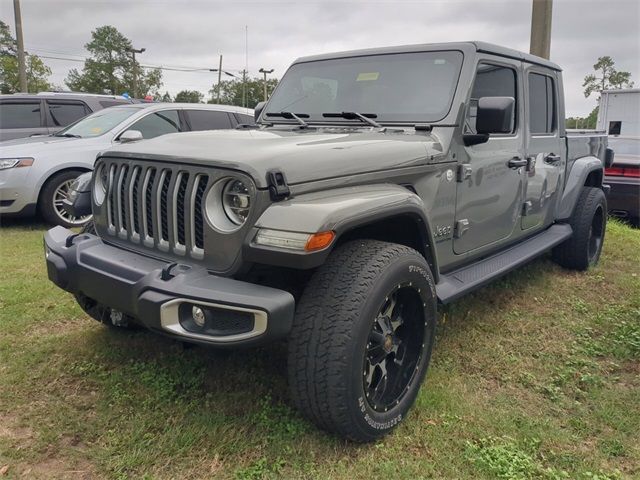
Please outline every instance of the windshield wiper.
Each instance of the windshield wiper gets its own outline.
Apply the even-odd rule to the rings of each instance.
[[[308,124],[301,117],[309,118],[309,114],[300,113],[296,114],[292,112],[283,111],[281,112],[270,112],[266,113],[266,116],[271,117],[281,117],[287,119],[294,119],[303,127],[308,127]]]
[[[322,116],[326,118],[342,118],[350,120],[354,120],[357,119],[374,127],[378,128],[382,128],[382,126],[371,118],[377,118],[377,114],[368,114],[370,113],[363,114],[356,112],[339,112],[337,113],[323,113]]]
[[[69,133],[65,133],[59,134],[57,133],[53,135],[57,137],[76,138],[83,138],[79,135]]]

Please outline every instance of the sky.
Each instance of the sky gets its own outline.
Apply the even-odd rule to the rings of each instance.
[[[247,65],[251,76],[257,76],[259,68],[274,69],[273,76],[280,78],[294,59],[306,55],[354,49],[407,44],[471,40],[482,40],[528,52],[530,38],[531,0],[442,0],[438,1],[378,0],[217,1],[189,0],[21,0],[25,47],[28,52],[42,56],[44,61],[52,69],[51,84],[62,86],[70,68],[81,68],[86,53],[84,46],[90,39],[92,30],[103,25],[113,25],[133,42],[135,48],[147,48],[138,58],[143,65],[162,66],[172,70],[164,70],[162,91],[199,90],[207,95],[218,76],[207,69],[218,67],[219,55],[223,54],[223,69],[236,74]],[[619,70],[629,71],[640,87],[640,0],[554,0],[552,28],[551,59],[563,68],[567,116],[586,116],[596,104],[595,96],[584,99],[582,84],[585,75],[591,73],[598,56],[612,56]],[[0,19],[14,28],[12,0],[0,0]]]

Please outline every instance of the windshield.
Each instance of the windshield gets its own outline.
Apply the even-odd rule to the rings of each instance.
[[[85,138],[100,136],[112,129],[129,117],[140,110],[137,108],[117,107],[119,108],[109,108],[98,111],[80,120],[55,134],[55,136],[69,136]]]
[[[310,115],[304,121],[332,121],[322,113],[358,112],[379,122],[417,123],[424,122],[437,122],[446,116],[450,108],[460,72],[463,55],[457,51],[443,51],[377,55],[317,61],[295,64],[287,71],[268,104],[263,119],[280,123],[283,119],[269,114],[284,112]],[[346,121],[336,116],[334,121]]]

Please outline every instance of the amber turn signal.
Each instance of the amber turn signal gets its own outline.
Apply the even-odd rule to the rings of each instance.
[[[329,246],[335,237],[335,233],[332,231],[322,232],[316,233],[310,236],[306,243],[305,247],[305,251],[314,251],[321,250]]]

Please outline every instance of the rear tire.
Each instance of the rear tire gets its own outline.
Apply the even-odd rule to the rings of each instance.
[[[579,197],[573,214],[569,222],[573,230],[572,236],[567,240],[553,249],[552,254],[554,261],[565,268],[582,271],[586,270],[598,262],[603,246],[606,228],[607,214],[606,196],[600,188],[590,187],[584,187]]]
[[[428,264],[418,252],[406,246],[371,240],[360,240],[345,244],[332,253],[327,261],[314,275],[307,286],[298,305],[289,342],[288,366],[291,397],[300,411],[321,428],[358,442],[372,441],[390,432],[404,417],[414,402],[427,369],[435,336],[436,308],[435,286]]]
[[[43,187],[39,196],[38,207],[39,211],[46,222],[55,225],[60,225],[67,228],[78,227],[83,225],[92,218],[89,216],[77,218],[66,213],[62,208],[62,201],[69,193],[71,184],[78,176],[84,173],[84,171],[78,170],[68,170],[56,174],[49,178]]]

